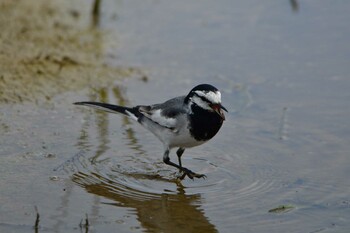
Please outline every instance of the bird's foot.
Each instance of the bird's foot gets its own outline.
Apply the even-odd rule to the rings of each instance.
[[[186,176],[193,180],[195,178],[204,178],[205,180],[206,176],[207,175],[202,174],[198,174],[186,168],[181,168],[180,171],[184,173],[182,175],[178,177],[181,180],[183,180]]]

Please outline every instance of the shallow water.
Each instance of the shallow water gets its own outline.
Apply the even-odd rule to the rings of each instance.
[[[143,77],[117,81],[111,86],[95,88],[82,88],[76,92],[64,92],[41,104],[25,103],[2,106],[0,127],[2,146],[0,156],[1,191],[0,202],[0,232],[33,232],[37,206],[40,216],[40,232],[283,232],[348,232],[350,228],[350,183],[349,179],[350,149],[350,96],[349,92],[350,30],[348,26],[350,5],[347,1],[210,1],[135,1],[103,1],[101,27],[117,35],[117,46],[105,45],[105,60],[109,65],[137,67],[145,73]],[[187,93],[195,84],[209,82],[222,90],[223,105],[230,110],[223,127],[216,137],[202,146],[186,150],[183,159],[184,165],[194,171],[206,174],[207,179],[176,181],[177,171],[162,163],[162,145],[154,136],[137,124],[123,117],[71,105],[74,101],[91,100],[128,105],[154,103]],[[282,205],[294,207],[288,211],[268,212]],[[176,161],[175,151],[171,151],[171,159]],[[90,226],[83,225],[87,215]]]

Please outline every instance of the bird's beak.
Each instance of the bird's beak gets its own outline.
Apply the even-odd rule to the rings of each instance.
[[[219,114],[223,121],[224,119],[225,121],[225,116],[222,110],[226,111],[227,112],[228,112],[226,108],[220,104],[212,104],[211,107],[217,114]]]

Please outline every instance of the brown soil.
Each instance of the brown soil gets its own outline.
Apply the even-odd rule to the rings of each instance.
[[[105,45],[112,45],[115,39],[112,35],[102,31],[92,25],[92,11],[93,3],[83,0],[3,0],[0,5],[0,103],[17,103],[25,101],[34,102],[44,100],[50,100],[53,96],[63,92],[79,90],[90,86],[97,87],[109,85],[118,79],[139,73],[138,69],[127,67],[114,67],[106,64]]]

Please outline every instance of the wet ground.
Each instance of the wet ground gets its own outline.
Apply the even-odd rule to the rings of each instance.
[[[94,23],[91,17],[92,2],[80,1],[11,1],[0,2],[1,19],[0,76],[0,232],[348,232],[350,228],[350,143],[350,65],[350,29],[348,25],[350,5],[349,1],[205,1],[102,1],[100,20]],[[156,138],[137,124],[123,117],[71,105],[75,101],[90,100],[128,105],[156,103],[178,95],[185,95],[195,84],[211,83],[222,91],[224,105],[229,111],[223,127],[215,138],[202,146],[186,150],[182,161],[190,169],[207,175],[207,179],[176,181],[177,171],[162,163],[162,146]],[[174,150],[170,159],[177,159]]]

